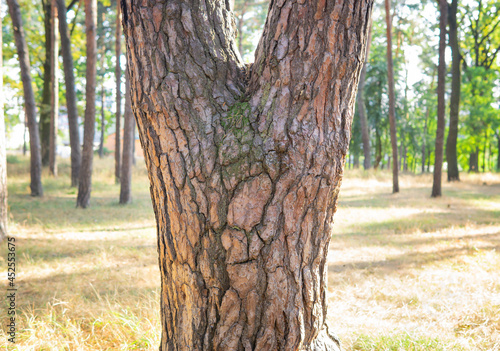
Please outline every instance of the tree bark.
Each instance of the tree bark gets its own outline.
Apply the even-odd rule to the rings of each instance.
[[[64,0],[57,0],[59,19],[59,28],[61,44],[61,50],[62,54],[66,89],[65,93],[68,118],[69,133],[71,152],[71,186],[75,188],[78,184],[79,173],[81,164],[81,150],[79,129],[75,83],[73,60],[71,50],[71,44],[68,29],[66,15],[66,8]]]
[[[399,192],[398,171],[399,173],[398,164],[397,137],[395,114],[395,103],[394,80],[394,76],[392,52],[392,19],[390,11],[390,4],[389,0],[385,0],[387,43],[387,61],[388,83],[389,107],[390,138],[391,139],[392,155],[393,161],[392,165],[393,175],[393,193]]]
[[[130,97],[130,82],[128,74],[126,74],[126,91],[125,100],[124,123],[123,153],[120,188],[120,198],[119,200],[120,204],[128,204],[131,200],[131,186],[132,174],[134,134],[134,117],[132,111]]]
[[[7,214],[8,207],[7,200],[8,196],[7,185],[7,173],[6,150],[5,130],[4,107],[3,80],[3,51],[2,53],[3,44],[2,35],[0,35],[0,242],[4,241],[8,233],[8,212]],[[2,23],[2,19],[0,16],[0,28],[3,28]],[[2,6],[2,0],[0,0],[0,6]]]
[[[50,58],[51,98],[50,123],[49,159],[49,171],[53,176],[57,176],[57,143],[58,121],[59,99],[58,90],[59,92],[58,75],[58,40],[57,36],[58,24],[58,12],[56,2],[56,0],[51,0],[51,33],[50,31],[51,39],[50,47],[51,53]]]
[[[450,103],[450,117],[448,135],[446,145],[447,171],[448,181],[459,181],[459,175],[457,153],[457,144],[459,120],[460,99],[461,81],[461,57],[459,49],[457,19],[457,14],[458,0],[452,0],[448,13],[449,33],[449,43],[452,53],[452,69],[451,67],[452,77]]]
[[[161,309],[162,331],[160,350],[339,350],[338,342],[326,327],[327,257],[331,226],[348,146],[358,80],[364,59],[372,1],[362,0],[335,1],[314,0],[309,2],[286,0],[272,2],[263,35],[256,52],[256,61],[248,71],[237,53],[231,14],[225,2],[219,0],[193,1],[172,1],[152,5],[125,0],[122,9],[131,84],[132,107],[137,121],[151,184],[151,194],[157,221],[160,269],[162,277]]]
[[[358,89],[357,100],[358,113],[360,118],[360,123],[361,127],[363,148],[364,157],[364,161],[363,165],[365,170],[371,168],[371,154],[370,139],[369,130],[364,99],[364,93],[363,91],[365,83],[366,73],[367,68],[366,68],[369,55],[371,41],[372,27],[372,23],[370,23],[370,27],[367,45],[366,59],[361,72]]]
[[[51,125],[52,88],[51,80],[52,44],[52,23],[51,21],[52,11],[51,7],[52,1],[48,0],[42,3],[44,14],[45,44],[45,61],[43,64],[43,77],[42,100],[40,106],[39,132],[40,137],[42,161],[42,166],[50,166],[50,147]]]
[[[437,89],[438,106],[437,109],[437,127],[435,145],[435,157],[433,183],[431,197],[441,197],[441,192],[443,153],[444,136],[445,126],[445,89],[446,67],[445,57],[446,39],[447,10],[448,4],[446,0],[439,0],[440,16],[440,29],[439,52],[438,78]]]
[[[117,185],[120,181],[121,159],[121,76],[122,76],[120,63],[121,55],[121,38],[122,34],[121,29],[121,9],[120,0],[117,1],[116,28],[115,50],[116,62],[115,72],[116,86],[116,119],[115,124],[116,128],[115,137],[115,182]]]
[[[84,129],[84,139],[81,170],[80,169],[79,188],[77,199],[77,207],[87,208],[90,202],[92,180],[93,158],[93,152],[95,129],[95,118],[96,108],[95,104],[96,90],[96,78],[97,44],[96,40],[97,4],[97,0],[85,0],[85,15],[87,54],[86,77],[86,103]]]
[[[30,174],[31,180],[30,187],[32,196],[43,196],[43,189],[41,179],[41,173],[42,167],[40,141],[39,137],[38,126],[36,118],[36,109],[35,100],[30,73],[30,64],[27,43],[26,43],[24,31],[22,27],[22,19],[19,5],[17,0],[7,0],[9,11],[13,24],[15,41],[18,54],[18,58],[20,63],[21,77],[23,84],[23,89],[25,101],[25,115],[27,119],[30,138]]]

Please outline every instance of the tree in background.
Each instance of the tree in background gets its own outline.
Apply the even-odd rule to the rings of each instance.
[[[447,170],[448,181],[460,181],[459,175],[457,151],[457,145],[459,121],[461,81],[461,67],[460,69],[462,58],[460,52],[458,37],[457,16],[458,0],[452,0],[448,12],[449,34],[449,43],[452,53],[452,67],[451,69],[452,77],[450,103],[450,117],[448,135],[446,143],[446,148]]]
[[[446,31],[448,4],[446,0],[439,0],[440,27],[439,54],[437,93],[438,102],[437,113],[437,126],[435,144],[435,156],[434,169],[433,184],[431,196],[434,197],[441,197],[441,192],[442,166],[443,162],[443,150],[445,127],[445,89],[446,67],[445,57],[446,39]]]
[[[130,80],[128,74],[126,74],[126,91],[125,100],[124,123],[123,153],[121,175],[119,204],[128,204],[131,200],[131,193],[132,173],[134,145],[134,124],[135,122],[131,106],[130,95]]]
[[[132,105],[138,125],[151,183],[151,194],[157,222],[162,288],[161,318],[163,326],[160,350],[181,349],[270,349],[339,350],[338,342],[326,328],[326,259],[332,221],[348,146],[357,84],[365,54],[372,1],[352,0],[330,6],[324,1],[297,2],[289,0],[272,2],[263,36],[257,49],[255,62],[249,70],[239,58],[228,2],[213,0],[203,2],[177,1],[147,5],[125,0],[122,9],[132,96]]]
[[[75,188],[78,184],[79,172],[81,164],[81,150],[78,117],[75,83],[74,68],[71,45],[67,23],[65,0],[57,0],[59,19],[59,28],[61,44],[61,51],[63,59],[63,63],[65,79],[65,93],[68,118],[69,135],[71,151],[71,186]]]
[[[58,30],[58,14],[56,0],[51,0],[51,17],[50,34],[51,38],[50,43],[50,48],[51,52],[50,57],[50,94],[51,98],[50,113],[50,124],[49,157],[49,170],[52,175],[57,176],[57,159],[56,155],[57,151],[57,139],[58,125],[59,103],[58,64],[59,51],[58,48],[58,38],[57,34]]]
[[[30,72],[30,63],[28,49],[22,24],[21,12],[17,0],[7,0],[10,16],[12,20],[14,35],[21,72],[21,78],[23,85],[25,104],[25,113],[28,125],[30,140],[30,170],[31,182],[30,187],[32,196],[43,196],[43,189],[41,179],[41,174],[42,166],[40,141],[38,131],[38,124],[36,118],[36,108]]]
[[[115,138],[115,183],[120,183],[121,159],[121,78],[122,76],[120,63],[121,59],[121,38],[122,34],[121,29],[121,5],[119,0],[117,0],[116,12],[115,53],[116,60],[115,67],[116,93],[116,99]]]
[[[244,58],[253,59],[252,55],[255,49],[255,45],[254,43],[260,34],[265,22],[267,14],[267,9],[269,5],[269,0],[234,0],[234,12],[236,23],[238,48],[240,55]]]
[[[8,196],[7,189],[7,172],[6,153],[5,130],[4,105],[3,80],[3,57],[2,53],[3,41],[2,35],[0,35],[0,242],[2,242],[6,237],[8,233],[8,223],[7,200]],[[2,28],[2,19],[0,16],[0,28]],[[2,0],[0,0],[0,8],[2,4]]]
[[[396,127],[395,110],[394,76],[392,49],[392,19],[390,9],[390,0],[385,0],[386,23],[387,29],[387,67],[388,81],[389,109],[390,137],[391,139],[392,154],[393,184],[393,193],[399,192],[398,169],[397,135]]]
[[[96,86],[96,76],[97,70],[96,66],[97,56],[96,28],[97,20],[97,0],[85,0],[85,19],[87,40],[86,77],[86,101],[84,131],[84,139],[81,170],[80,169],[79,187],[77,199],[77,207],[87,208],[90,202],[92,180],[94,136],[95,132],[95,120],[96,108],[95,104]]]

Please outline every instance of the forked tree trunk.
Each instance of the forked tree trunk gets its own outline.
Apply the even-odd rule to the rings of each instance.
[[[447,9],[448,5],[447,0],[439,0],[440,16],[440,29],[439,52],[438,78],[437,89],[438,106],[437,109],[437,127],[435,145],[435,156],[433,180],[433,184],[431,197],[441,197],[441,191],[442,174],[443,156],[444,135],[445,127],[445,89],[446,67],[445,59],[446,37]]]
[[[459,181],[459,175],[457,153],[457,146],[459,119],[461,80],[461,70],[460,66],[461,62],[461,57],[459,49],[457,19],[457,14],[458,0],[452,0],[450,8],[448,12],[449,34],[449,42],[452,53],[452,77],[450,103],[450,118],[448,135],[446,145],[447,171],[448,181]]]
[[[73,60],[71,50],[71,44],[68,30],[66,14],[65,0],[57,0],[59,19],[59,28],[61,44],[61,48],[65,78],[66,92],[65,90],[67,109],[69,133],[71,152],[71,186],[75,188],[78,184],[79,173],[81,164],[81,150],[77,107],[76,100],[74,69]]]
[[[7,199],[8,195],[7,190],[7,174],[6,151],[5,130],[4,107],[3,80],[3,58],[2,54],[3,42],[1,34],[0,37],[0,242],[2,242],[6,237],[8,233],[8,229],[7,225],[8,221],[7,204]],[[2,19],[0,16],[0,28],[2,28]],[[4,1],[0,0],[0,7]]]
[[[77,207],[87,208],[90,202],[92,180],[93,158],[93,146],[95,131],[95,121],[96,105],[95,101],[96,91],[96,69],[97,53],[96,46],[97,0],[85,0],[85,16],[87,52],[86,79],[86,103],[84,129],[84,141],[82,159],[79,182],[79,189],[77,199]]]
[[[397,133],[395,115],[395,103],[394,80],[394,76],[392,52],[392,17],[390,11],[390,0],[385,0],[386,24],[387,48],[387,61],[388,83],[389,107],[389,112],[390,134],[392,153],[393,165],[392,163],[393,177],[393,193],[399,192],[399,184],[398,175],[399,171],[398,164],[397,137]]]
[[[370,27],[369,34],[367,42],[366,57],[360,77],[357,98],[357,105],[361,128],[364,158],[364,170],[371,168],[371,153],[369,129],[368,124],[364,99],[364,94],[363,89],[364,89],[366,73],[370,47],[371,41],[372,25],[370,22]]]
[[[50,129],[49,152],[49,170],[52,175],[57,176],[57,142],[58,122],[59,98],[58,93],[59,89],[58,78],[58,38],[57,34],[58,30],[58,12],[56,4],[56,0],[51,0],[51,33],[50,31],[51,39],[50,48],[51,52],[50,59],[51,97],[50,116]]]
[[[251,70],[247,71],[237,52],[231,13],[222,0],[188,1],[175,0],[154,5],[125,0],[122,9],[131,84],[132,106],[138,125],[151,184],[151,194],[157,221],[162,288],[161,299],[162,338],[160,350],[338,350],[338,341],[327,328],[327,255],[337,198],[347,151],[358,80],[365,54],[372,0],[326,1],[322,0],[302,1],[284,0],[271,2],[269,14]]]
[[[134,124],[135,123],[132,111],[130,97],[130,80],[128,74],[126,74],[126,91],[125,100],[124,123],[123,153],[120,187],[120,195],[119,204],[128,204],[131,200],[131,191],[132,169],[133,162]]]
[[[122,76],[120,63],[121,53],[121,38],[122,34],[121,29],[121,7],[120,2],[121,1],[117,0],[116,17],[116,27],[115,50],[116,64],[115,68],[116,90],[116,117],[115,124],[116,128],[115,137],[115,182],[117,185],[120,181],[121,161],[121,76]]]
[[[31,180],[30,187],[32,196],[43,196],[43,191],[41,179],[41,173],[42,167],[40,141],[38,128],[38,124],[36,118],[36,109],[35,100],[30,73],[30,65],[28,49],[22,24],[22,19],[19,5],[17,0],[7,0],[9,11],[12,21],[14,32],[14,36],[20,64],[21,75],[21,79],[23,83],[23,87],[25,103],[25,115],[27,120],[30,138],[30,172]]]

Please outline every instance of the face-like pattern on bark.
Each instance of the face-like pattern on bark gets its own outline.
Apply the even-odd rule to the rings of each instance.
[[[332,338],[316,338],[326,323],[326,259],[330,234],[349,136],[358,79],[363,57],[372,0],[330,1],[273,1],[252,68],[244,66],[235,47],[233,18],[228,5],[220,1],[127,1],[123,3],[123,21],[128,51],[128,67],[131,78],[133,107],[145,152],[158,228],[159,261],[162,278],[162,350],[267,350],[334,349]]]

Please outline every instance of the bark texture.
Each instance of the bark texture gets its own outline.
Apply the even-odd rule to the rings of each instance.
[[[76,96],[74,71],[74,67],[71,49],[71,44],[68,30],[66,14],[65,0],[57,0],[59,19],[59,28],[65,80],[66,92],[65,90],[68,119],[69,133],[71,152],[71,186],[75,188],[78,184],[79,173],[81,164],[81,149]]]
[[[3,65],[2,52],[3,42],[1,34],[0,36],[0,242],[2,242],[6,237],[8,233],[8,229],[7,224],[8,224],[7,201],[8,196],[7,189],[7,172],[6,153],[5,130],[4,107],[3,82]],[[0,17],[0,28],[2,28],[2,20]],[[2,1],[0,0],[0,6],[2,5]]]
[[[370,29],[368,38],[367,43],[366,59],[362,69],[359,81],[359,85],[358,89],[357,100],[358,113],[360,118],[360,123],[361,127],[363,148],[364,157],[364,161],[363,165],[365,170],[371,168],[371,154],[370,139],[369,130],[364,99],[364,92],[363,92],[365,81],[367,68],[366,68],[369,55],[371,40],[372,24],[370,24]]]
[[[122,34],[121,19],[121,7],[120,2],[121,1],[117,0],[116,28],[115,49],[116,65],[115,69],[116,89],[116,119],[115,124],[116,128],[115,137],[115,183],[120,183],[121,158],[121,77],[122,75],[120,63],[121,59],[121,38]]]
[[[120,186],[120,198],[119,200],[120,204],[128,204],[131,200],[131,189],[132,173],[133,155],[134,147],[133,149],[134,137],[134,126],[135,120],[132,111],[130,97],[130,82],[128,74],[126,74],[126,91],[125,100],[124,123],[123,153]]]
[[[30,174],[31,180],[30,187],[32,196],[43,196],[43,191],[41,179],[41,174],[42,166],[40,141],[38,128],[38,124],[36,118],[36,109],[35,100],[30,73],[31,72],[28,49],[22,24],[22,19],[19,5],[17,0],[7,0],[9,11],[12,21],[14,31],[14,35],[18,57],[20,63],[21,77],[23,84],[23,88],[25,103],[25,115],[27,120],[30,139]]]
[[[77,207],[87,208],[90,202],[92,180],[93,158],[93,146],[95,131],[95,120],[96,108],[95,104],[96,90],[96,75],[97,69],[96,65],[97,57],[96,27],[97,19],[97,0],[85,0],[85,15],[87,53],[86,78],[86,103],[84,129],[84,138],[82,163],[79,177],[79,189],[77,199]]]
[[[390,0],[385,0],[386,25],[387,41],[387,61],[388,83],[389,107],[390,138],[391,139],[392,157],[393,161],[392,165],[393,175],[393,193],[399,192],[399,185],[398,174],[399,170],[398,165],[397,136],[395,113],[395,103],[394,80],[393,60],[392,53],[392,18],[390,10]]]
[[[161,307],[162,331],[160,350],[339,350],[339,343],[326,327],[327,255],[332,223],[347,150],[359,75],[364,61],[372,1],[364,0],[335,1],[315,0],[309,2],[286,0],[272,2],[263,35],[257,48],[255,63],[249,68],[240,61],[234,36],[233,17],[226,2],[215,0],[174,0],[162,4],[124,0],[122,9],[131,84],[131,98],[151,183],[151,194],[157,222],[159,260],[162,279]]]
[[[445,89],[446,67],[445,57],[446,39],[446,28],[448,4],[446,0],[439,0],[440,26],[439,55],[438,73],[437,92],[438,101],[437,114],[437,126],[435,146],[435,158],[433,180],[433,184],[431,196],[434,197],[441,197],[442,172],[443,156],[444,135],[445,127]]]
[[[52,1],[50,0],[42,2],[44,14],[45,46],[45,60],[43,64],[43,78],[42,99],[39,111],[40,115],[39,122],[39,131],[41,147],[42,163],[43,166],[49,166],[50,162],[50,152],[51,118],[51,109],[52,99],[51,84],[52,40],[52,25],[51,21],[52,11],[51,7]]]
[[[460,99],[461,81],[461,58],[458,39],[457,14],[458,0],[452,0],[448,13],[449,33],[449,43],[452,53],[452,67],[451,69],[452,77],[450,103],[450,117],[447,141],[446,144],[447,171],[448,181],[459,181],[459,175],[457,153],[457,144],[459,120]]]
[[[51,0],[51,36],[50,51],[51,49],[50,62],[51,103],[50,116],[50,130],[49,153],[49,170],[52,175],[57,176],[57,143],[59,99],[58,90],[59,92],[58,75],[58,38],[57,34],[58,30],[58,12],[56,2],[56,0]]]

